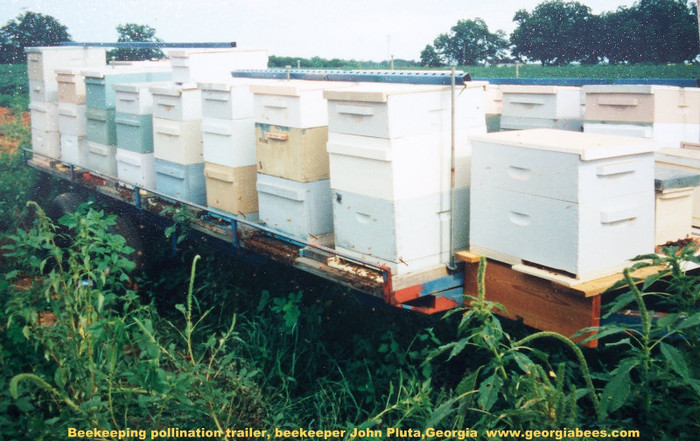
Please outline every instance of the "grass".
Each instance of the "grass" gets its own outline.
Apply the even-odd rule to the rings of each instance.
[[[580,65],[558,66],[545,66],[528,64],[518,66],[518,76],[522,78],[683,78],[700,79],[700,64],[691,64],[649,65],[645,64],[623,65]],[[516,65],[502,67],[494,66],[489,67],[477,66],[462,66],[461,69],[469,73],[474,77],[499,78],[516,78]]]

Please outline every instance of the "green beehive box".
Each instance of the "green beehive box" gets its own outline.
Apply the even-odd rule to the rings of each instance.
[[[115,119],[116,125],[116,138],[118,147],[127,150],[138,153],[153,153],[153,123],[151,114],[137,115],[139,114],[116,113]]]

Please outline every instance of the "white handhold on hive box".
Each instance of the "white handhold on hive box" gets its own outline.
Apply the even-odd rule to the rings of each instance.
[[[184,165],[199,163],[203,163],[203,157],[201,127],[201,122],[197,120],[189,121],[177,121],[153,117],[153,131],[154,135],[153,142],[154,152],[156,159]]]
[[[342,253],[379,265],[387,265],[394,275],[403,274],[444,266],[449,261],[451,224],[452,214],[450,192],[435,193],[414,198],[394,201],[375,198],[344,191],[332,190],[335,249]],[[456,189],[454,195],[454,214],[456,221],[454,232],[454,250],[467,248],[468,238],[469,188]]]
[[[560,86],[528,85],[501,85],[500,89],[502,93],[502,114],[500,124],[501,129],[518,130],[532,128],[552,128],[576,131],[581,131],[583,118],[582,91],[580,87]]]
[[[572,280],[583,281],[614,273],[629,264],[628,260],[638,255],[654,251],[654,164],[653,151],[659,145],[649,140],[544,129],[521,130],[472,137],[472,165],[470,247],[475,253],[516,265],[516,269],[529,271],[533,268],[521,263],[532,263],[569,276]]]
[[[629,135],[655,139],[665,146],[678,148],[683,141],[700,142],[700,88],[683,88],[668,86],[646,85],[599,85],[597,86],[584,86],[585,98],[584,131],[594,133]]]
[[[255,124],[253,118],[241,119],[224,119],[208,117],[204,117],[201,124],[204,161],[229,167],[239,167],[256,165],[256,158]]]
[[[167,51],[170,58],[173,70],[173,81],[177,83],[200,82],[219,82],[231,79],[231,71],[245,69],[267,69],[268,55],[266,50],[262,49],[230,48],[215,48],[213,49],[179,49]]]
[[[153,153],[140,153],[120,148],[117,148],[115,156],[117,164],[117,176],[122,183],[129,185],[133,185],[148,189],[155,189],[155,159]]]
[[[259,173],[300,182],[307,182],[321,180],[327,180],[329,176],[329,156],[326,150],[326,145],[328,138],[328,127],[298,128],[255,123],[255,135],[257,162],[257,169]]]
[[[56,69],[59,69],[82,66],[104,66],[106,63],[106,50],[102,48],[76,47],[61,47],[54,46],[50,47],[38,47],[24,48],[27,55],[27,68],[29,80],[48,81],[56,81]]]
[[[58,128],[61,135],[86,136],[87,132],[86,105],[59,102],[57,111],[58,115]]]
[[[691,236],[693,219],[693,193],[700,183],[700,173],[673,166],[667,164],[657,163],[655,169],[655,188],[656,192],[655,213],[655,245],[664,245],[670,242],[673,243]]]
[[[333,228],[333,220],[330,185],[328,180],[323,180],[303,183],[268,175],[258,174],[256,187],[258,192],[259,218],[263,223],[300,239],[307,240],[318,243],[326,243]]]
[[[447,132],[437,132],[429,134],[392,139],[334,133],[329,133],[327,148],[330,156],[330,177],[332,189],[385,200],[394,200],[409,199],[449,191],[451,183],[451,134]],[[455,136],[455,188],[468,187],[470,182],[471,147],[469,135],[486,134],[486,126],[456,131]]]
[[[689,172],[696,173],[700,173],[700,145],[693,147],[692,144],[687,144],[682,148],[665,148],[657,150],[655,156],[657,164],[662,164],[671,165]],[[695,187],[693,191],[693,214],[692,225],[696,227],[700,227],[700,187]]]
[[[241,167],[232,167],[211,163],[205,163],[204,172],[206,179],[207,206],[232,214],[248,214],[258,212],[258,197],[256,187],[257,168],[253,165]]]
[[[235,119],[245,119],[254,117],[254,95],[250,89],[250,85],[256,83],[261,83],[263,80],[232,78],[224,82],[214,83],[199,83],[198,85],[201,90],[202,104],[202,116],[205,118],[213,118],[234,120]]]
[[[323,95],[328,101],[328,124],[330,132],[385,138],[401,138],[439,132],[449,132],[451,125],[451,88],[446,86],[418,85],[387,83],[359,83],[345,88],[329,88]],[[459,130],[474,127],[481,127],[485,125],[485,105],[484,90],[486,83],[480,82],[469,82],[459,88],[455,95],[455,129]]]
[[[150,91],[153,97],[153,117],[158,118],[179,121],[188,121],[201,120],[202,116],[201,90],[194,84],[174,84],[164,85],[160,84],[151,88]]]

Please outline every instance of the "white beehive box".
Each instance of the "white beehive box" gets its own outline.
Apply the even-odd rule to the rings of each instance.
[[[250,89],[251,84],[263,82],[261,80],[232,78],[225,82],[213,83],[199,83],[198,85],[201,90],[202,104],[202,115],[204,118],[235,119],[245,119],[254,117],[254,96]]]
[[[155,158],[174,163],[185,165],[197,163],[203,163],[202,136],[201,131],[201,122],[197,120],[191,121],[177,121],[153,117],[153,143]]]
[[[153,98],[150,90],[152,87],[167,86],[168,83],[160,83],[146,82],[144,83],[126,83],[116,84],[113,86],[116,96],[115,110],[119,113],[136,114],[138,115],[153,114]]]
[[[232,70],[251,69],[267,69],[268,55],[266,50],[260,49],[230,48],[221,48],[219,49],[180,49],[168,51],[168,57],[170,58],[173,70],[173,81],[177,83],[200,82],[218,82],[230,80]]]
[[[179,121],[186,121],[201,120],[202,116],[201,109],[201,91],[195,84],[181,85],[172,84],[168,85],[160,85],[152,87],[150,91],[153,97],[153,117]]]
[[[256,164],[255,124],[253,118],[231,120],[227,119],[204,117],[201,125],[202,131],[203,157],[205,162],[231,167],[242,167]]]
[[[302,183],[268,175],[258,174],[256,187],[258,192],[259,219],[267,225],[301,239],[312,240],[316,237],[323,236],[333,231],[333,221],[330,184],[328,180],[315,181]]]
[[[537,128],[542,128],[575,131],[582,131],[583,124],[581,119],[556,119],[534,118],[507,116],[501,116],[500,121],[500,129],[507,130],[523,130]]]
[[[350,83],[315,81],[292,80],[288,81],[280,80],[271,80],[266,82],[251,84],[250,89],[254,94],[254,101],[255,121],[259,123],[296,128],[314,128],[328,125],[328,112],[327,103],[323,95],[323,89],[349,87]]]
[[[31,132],[32,148],[34,152],[40,155],[58,159],[61,154],[60,139],[60,135],[58,131],[49,131],[33,128],[32,127]]]
[[[30,102],[29,106],[31,117],[31,128],[44,131],[58,131],[58,104],[55,102]]]
[[[662,245],[690,237],[692,233],[693,213],[693,192],[700,183],[700,173],[686,170],[674,166],[663,164],[657,164],[655,168],[655,187],[656,191],[655,214],[655,245]]]
[[[448,191],[451,184],[451,136],[449,132],[444,132],[410,137],[391,139],[333,133],[329,133],[327,148],[330,158],[330,177],[332,189],[385,200],[397,200],[415,198],[421,196]],[[455,135],[455,188],[469,187],[470,179],[471,153],[470,135],[486,134],[486,126],[459,131]]]
[[[503,94],[500,88],[500,85],[494,84],[487,84],[485,87],[485,113],[488,115],[502,115],[502,108]]]
[[[86,136],[87,132],[86,105],[58,102],[58,125],[61,135]]]
[[[538,85],[501,85],[500,89],[503,95],[502,108],[502,116],[561,120],[566,119],[583,120],[582,93],[581,87]]]
[[[139,153],[124,149],[117,148],[115,157],[117,164],[117,175],[120,181],[124,183],[150,189],[155,189],[155,159],[153,153]]]
[[[333,204],[335,247],[338,251],[380,265],[387,265],[394,274],[403,274],[432,268],[443,265],[449,261],[449,245],[451,217],[449,192],[444,192],[395,201],[374,198],[349,192],[333,190],[332,198]],[[456,223],[454,247],[456,251],[468,247],[469,195],[469,188],[462,188],[455,191],[455,205],[454,210]]]
[[[328,101],[328,124],[330,132],[385,138],[399,138],[451,130],[451,87],[442,86],[383,83],[360,83],[340,89],[330,89],[324,92],[324,96]],[[459,87],[455,94],[455,130],[473,127],[485,126],[485,99],[484,90],[486,83],[480,82],[470,82]]]
[[[57,101],[58,97],[58,83],[55,81],[49,81],[29,80],[29,96],[30,102],[50,102]]]
[[[667,164],[691,172],[700,173],[700,146],[696,147],[680,148],[665,148],[655,151],[655,157],[657,164]],[[700,227],[700,188],[696,187],[693,191],[693,218],[692,222],[693,226]]]
[[[588,280],[618,271],[637,255],[652,252],[654,248],[653,189],[654,161],[652,152],[658,145],[650,140],[542,129],[506,132],[473,137],[470,245],[473,252],[511,263],[529,262],[573,275],[579,280]]]
[[[241,167],[230,167],[218,164],[205,163],[204,172],[206,179],[207,206],[233,214],[248,214],[258,212],[258,196],[256,188],[256,167],[252,165]]]
[[[591,85],[583,87],[585,95],[585,109],[584,120],[589,121],[600,121],[638,123],[659,123],[700,124],[700,88],[682,88],[670,86],[646,85]]]
[[[584,132],[589,133],[640,137],[657,140],[662,146],[679,148],[683,142],[696,142],[700,141],[700,124],[668,123],[631,123],[609,122],[584,122],[583,127]]]
[[[110,177],[116,178],[117,176],[116,146],[103,144],[91,141],[88,140],[87,157],[87,168]]]
[[[60,146],[61,152],[60,157],[62,161],[75,165],[84,167],[87,166],[88,149],[86,136],[80,136],[61,134],[60,137]]]
[[[83,66],[104,66],[106,63],[106,51],[104,48],[72,47],[40,47],[24,48],[27,55],[27,66],[29,80],[48,81],[56,81],[55,69]]]

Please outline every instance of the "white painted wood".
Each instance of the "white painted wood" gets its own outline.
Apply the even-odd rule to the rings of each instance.
[[[202,116],[205,117],[225,119],[245,119],[254,117],[255,113],[254,106],[254,96],[250,88],[251,84],[264,82],[264,80],[232,78],[226,82],[212,83],[199,83],[198,85],[202,92]]]
[[[185,165],[199,163],[203,163],[202,137],[201,130],[201,121],[197,120],[191,121],[177,121],[154,117],[153,119],[154,143],[154,150],[155,158],[174,163]]]
[[[478,185],[497,188],[573,202],[604,198],[632,193],[653,187],[654,177],[654,168],[653,153],[642,153],[634,155],[624,155],[581,162],[579,154],[515,147],[517,146],[488,143],[474,140],[472,144],[475,159],[472,163],[472,186]]]
[[[117,177],[117,168],[116,153],[117,147],[114,145],[109,145],[93,142],[88,140],[87,168],[94,171],[104,174],[110,177]]]
[[[523,130],[537,128],[544,128],[565,130],[582,132],[583,122],[581,119],[555,119],[508,116],[501,116],[500,123],[500,130]]]
[[[327,148],[330,158],[330,171],[331,187],[335,190],[346,191],[360,195],[386,200],[398,200],[415,198],[421,196],[448,191],[450,187],[451,147],[451,134],[444,132],[395,139],[377,138],[364,136],[330,133]],[[455,187],[459,188],[469,186],[471,165],[471,145],[469,139],[470,134],[486,134],[486,126],[479,128],[459,131],[456,135]]]
[[[30,102],[37,102],[58,101],[58,83],[55,81],[51,81],[29,80],[29,96]]]
[[[329,233],[333,230],[333,220],[330,184],[328,180],[315,181],[303,183],[268,175],[258,174],[256,186],[258,193],[259,216],[261,221],[267,225],[296,237],[305,239],[311,236],[318,236]]]
[[[327,90],[324,95],[328,100],[329,132],[385,138],[400,138],[450,130],[451,112],[450,88],[445,86],[414,85],[390,83],[360,83],[348,88]],[[455,129],[460,130],[485,125],[485,83],[476,82],[465,87],[459,86],[455,94]]]
[[[163,83],[143,82],[141,83],[120,83],[113,86],[116,96],[115,110],[120,113],[135,114],[141,115],[153,113],[153,99],[151,91],[151,87],[167,87],[168,83]]]
[[[503,117],[532,118],[547,120],[583,120],[582,93],[581,87],[558,86],[514,85],[501,85],[500,90],[503,95],[502,110]]]
[[[613,197],[601,196],[576,203],[484,186],[473,186],[471,190],[471,211],[470,245],[475,252],[496,258],[505,255],[573,274],[582,279],[602,275],[609,271],[613,272],[628,260],[638,255],[654,252],[654,198],[653,191],[640,192]]]
[[[86,105],[59,102],[57,111],[58,115],[58,128],[61,135],[86,136],[87,132]]]
[[[689,148],[665,148],[655,152],[656,162],[662,164],[669,164],[682,169],[695,172],[700,173],[700,150]],[[692,222],[693,226],[700,227],[700,186],[693,189],[693,199]]]
[[[155,159],[153,153],[139,153],[117,147],[115,156],[117,164],[117,175],[120,181],[148,189],[155,189]]]
[[[55,69],[82,66],[103,66],[106,62],[106,52],[105,48],[69,47],[51,46],[53,47],[42,47],[24,48],[27,55],[27,66],[28,76],[30,80],[48,81],[54,81],[56,78]]]
[[[44,131],[58,131],[58,104],[55,102],[43,102],[35,101],[29,103],[29,108],[31,116],[31,128]]]
[[[655,244],[660,245],[689,237],[692,233],[693,215],[693,199],[694,187],[667,190],[660,192],[656,191],[655,212]]]
[[[31,130],[32,148],[34,152],[39,154],[53,158],[60,158],[61,153],[60,148],[60,135],[58,131],[49,131],[33,128]]]
[[[232,70],[249,69],[266,69],[268,61],[267,51],[263,49],[230,48],[219,48],[217,49],[178,49],[168,51],[173,70],[173,81],[178,83],[197,82],[215,82],[226,81],[230,79]]]
[[[60,157],[62,161],[78,166],[87,167],[88,148],[87,143],[87,138],[84,136],[80,136],[61,134],[60,137],[60,144],[61,152]]]
[[[153,98],[153,115],[157,118],[179,121],[186,121],[201,120],[202,116],[201,105],[201,90],[197,88],[195,84],[183,85],[170,84],[153,86],[150,90]]]
[[[377,264],[384,264],[389,266],[394,274],[403,274],[444,264],[449,261],[450,201],[449,192],[445,192],[396,201],[383,200],[343,191],[333,190],[333,205],[334,229],[336,249]],[[457,220],[455,234],[455,250],[463,249],[468,246],[469,216],[469,188],[462,188],[455,191],[455,213]]]
[[[696,142],[700,141],[700,124],[672,123],[658,123],[636,124],[609,122],[584,122],[584,132],[589,133],[604,134],[641,137],[656,140],[661,146],[668,147],[679,147],[685,142]]]
[[[201,125],[202,129],[203,155],[204,161],[230,167],[242,167],[256,164],[255,122],[253,118],[231,120],[218,118],[204,117]]]

